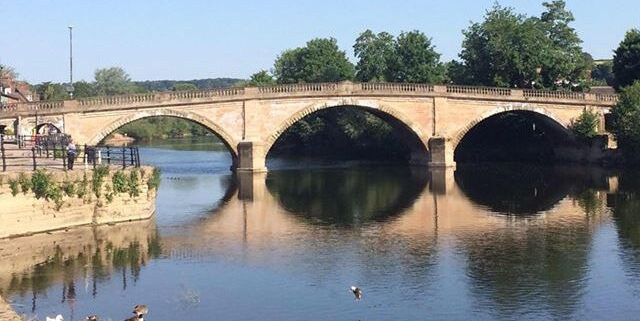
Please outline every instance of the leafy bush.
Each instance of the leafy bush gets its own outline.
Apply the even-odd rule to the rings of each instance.
[[[35,195],[36,199],[44,198],[48,198],[49,194],[49,190],[53,188],[55,184],[52,179],[50,174],[45,173],[41,170],[36,170],[38,171],[34,172],[31,178],[31,188]]]
[[[149,190],[157,190],[160,184],[161,178],[161,171],[159,168],[155,167],[152,172],[151,176],[147,182],[147,186]]]
[[[62,184],[62,189],[67,196],[71,197],[76,194],[76,192],[75,183],[70,181],[64,181]]]
[[[18,182],[23,193],[23,194],[27,194],[28,192],[31,188],[31,181],[24,173],[20,173],[19,177],[18,178]]]
[[[117,194],[125,192],[129,191],[128,190],[128,180],[126,176],[122,171],[118,170],[119,171],[116,171],[112,177],[113,191],[113,192]]]
[[[130,172],[128,183],[128,191],[130,196],[135,197],[139,196],[140,192],[139,183],[139,177],[138,170],[134,169]]]
[[[577,119],[571,121],[569,127],[575,134],[578,140],[584,142],[588,142],[597,135],[597,127],[599,123],[599,116],[597,112],[587,109],[585,109]]]
[[[93,172],[92,188],[94,193],[97,197],[100,197],[102,184],[104,183],[104,178],[108,175],[109,171],[109,170],[108,166],[104,165],[100,165],[95,168]]]
[[[89,184],[88,179],[86,173],[85,174],[84,172],[82,181],[79,184],[76,190],[76,194],[78,198],[83,198],[87,193],[88,186]]]
[[[54,184],[50,186],[50,187],[47,191],[46,199],[49,200],[53,201],[56,205],[56,210],[60,210],[62,206],[64,203],[62,200],[62,192],[60,188],[57,184]]]
[[[640,79],[633,84],[623,89],[620,95],[619,102],[612,110],[613,123],[611,130],[615,136],[619,147],[624,153],[630,162],[638,164],[640,161]]]
[[[105,197],[108,203],[110,203],[113,201],[114,197],[114,189],[111,185],[107,184],[105,187],[106,194],[105,192]]]
[[[8,182],[10,187],[12,196],[14,196],[14,197],[18,194],[19,190],[19,185],[18,181],[14,179],[10,179]]]

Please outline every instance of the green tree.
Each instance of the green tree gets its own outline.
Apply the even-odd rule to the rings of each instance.
[[[193,91],[198,90],[198,87],[195,85],[191,83],[176,83],[173,87],[173,91]]]
[[[264,70],[262,70],[252,75],[247,83],[250,86],[262,86],[275,84],[275,79],[270,75],[268,71]]]
[[[612,61],[602,61],[604,62],[595,63],[592,68],[591,73],[591,77],[594,82],[599,85],[607,85],[612,86],[614,82],[612,67],[613,64]]]
[[[587,143],[597,135],[597,128],[599,121],[598,113],[589,109],[585,109],[577,119],[571,121],[569,128],[575,133],[577,139],[582,142]]]
[[[590,69],[591,58],[583,53],[581,46],[582,41],[574,30],[569,24],[575,20],[573,14],[565,8],[566,4],[564,0],[556,0],[551,2],[544,2],[543,5],[546,9],[542,14],[540,19],[541,25],[552,44],[549,48],[549,55],[545,58],[549,59],[542,66],[541,72],[545,86],[550,87],[554,85],[559,86],[574,86],[585,81],[587,71]]]
[[[45,82],[36,86],[36,90],[41,100],[60,100],[69,99],[70,97],[65,87],[61,84],[48,82]]]
[[[132,83],[128,74],[120,67],[112,67],[95,70],[95,87],[97,95],[116,95],[133,93],[137,91],[136,86]]]
[[[572,89],[580,89],[585,80],[592,61],[589,55],[582,51],[580,38],[570,24],[574,19],[572,13],[565,8],[565,2],[561,0],[542,3],[546,10],[540,17],[528,17],[514,12],[512,8],[503,7],[497,4],[486,14],[483,22],[471,24],[464,32],[463,51],[459,54],[463,61],[464,79],[476,85],[525,88],[529,87],[553,88],[564,87]]]
[[[611,131],[615,136],[619,147],[628,158],[634,162],[640,162],[640,80],[636,80],[632,85],[622,89],[617,106],[612,111],[613,122]]]
[[[425,83],[442,83],[445,78],[445,69],[443,64],[439,61],[440,55],[435,51],[430,39],[423,33],[419,31],[412,31],[410,32],[403,32],[397,37],[394,48],[394,53],[388,64],[386,79],[392,82]]]
[[[536,83],[540,83],[539,73],[544,62],[544,53],[548,51],[550,42],[546,36],[537,19],[528,19],[522,15],[514,13],[513,9],[502,7],[497,4],[491,10],[487,12],[483,23],[472,23],[470,27],[463,31],[464,39],[460,56],[472,84],[477,85],[508,87],[529,87]]]
[[[446,77],[445,81],[449,83],[465,85],[466,84],[472,84],[473,81],[467,69],[464,64],[456,60],[452,60],[452,61],[445,63]]]
[[[623,41],[620,43],[618,48],[614,52],[614,56],[612,69],[614,74],[614,86],[618,89],[630,85],[640,78],[640,30],[636,29],[632,29],[627,32]]]
[[[73,97],[76,98],[84,98],[97,96],[95,88],[93,84],[85,81],[79,81],[74,83],[74,90]]]
[[[324,39],[317,38],[307,42],[305,47],[287,50],[280,55],[275,62],[274,71],[274,75],[278,83],[294,83],[305,82],[309,83],[320,82],[333,82],[353,79],[355,71],[353,65],[348,60],[344,51],[340,51],[334,38]]]
[[[366,30],[357,38],[353,47],[355,56],[359,59],[356,68],[356,79],[362,82],[382,82],[386,81],[385,75],[387,74],[388,62],[393,55],[394,49],[394,39],[392,35],[383,31],[375,35],[371,30]]]

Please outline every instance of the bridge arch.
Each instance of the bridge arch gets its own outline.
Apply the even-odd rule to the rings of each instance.
[[[566,124],[553,114],[544,108],[533,108],[526,106],[516,106],[500,107],[484,112],[478,117],[468,122],[465,126],[455,133],[451,139],[453,149],[455,150],[464,137],[468,134],[470,130],[483,121],[491,117],[502,113],[511,112],[526,112],[539,115],[544,119],[548,119],[551,123],[568,132],[569,130]]]
[[[127,124],[140,119],[151,117],[175,117],[193,121],[205,127],[218,137],[225,145],[230,152],[235,163],[238,154],[237,149],[237,142],[219,125],[207,118],[196,113],[187,111],[168,109],[157,109],[159,110],[135,112],[135,113],[126,115],[112,122],[100,130],[88,143],[90,145],[96,145],[113,132],[119,128]]]
[[[469,122],[452,137],[451,144],[455,162],[521,162],[572,161],[581,151],[573,133],[568,127],[570,121],[558,117],[545,108],[531,108],[524,106],[511,106],[494,108],[483,113]]]
[[[340,107],[344,107],[355,108],[367,111],[379,117],[388,123],[392,122],[398,125],[402,125],[409,132],[414,135],[420,146],[426,153],[428,150],[428,138],[422,131],[420,126],[400,111],[392,107],[374,100],[348,99],[334,100],[313,103],[291,115],[278,125],[273,133],[265,139],[265,155],[267,155],[275,143],[288,128],[305,117],[315,112],[331,108]]]

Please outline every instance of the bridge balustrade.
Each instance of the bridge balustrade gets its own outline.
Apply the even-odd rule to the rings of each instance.
[[[258,87],[259,93],[267,94],[278,93],[284,93],[307,92],[337,91],[338,83],[300,83],[298,84],[290,84],[280,85],[266,86]]]
[[[96,107],[102,109],[118,109],[121,105],[161,104],[166,101],[194,99],[215,101],[217,99],[242,99],[246,96],[254,99],[262,94],[266,99],[270,95],[288,94],[293,95],[297,94],[306,95],[312,93],[320,95],[325,94],[329,95],[355,93],[388,94],[399,94],[408,93],[445,96],[450,95],[458,96],[465,95],[504,98],[511,97],[515,99],[556,100],[593,101],[606,105],[614,105],[618,100],[618,95],[612,94],[595,94],[579,92],[521,89],[451,85],[438,85],[410,83],[307,83],[276,85],[250,88],[228,88],[197,91],[148,93],[140,94],[87,98],[63,101],[44,101],[24,103],[15,103],[0,105],[0,115],[29,115],[41,111],[44,115],[66,111],[76,111],[80,108]]]
[[[184,99],[196,99],[216,97],[236,96],[244,94],[244,88],[225,88],[221,89],[216,89],[200,91],[181,91],[167,93],[170,100]]]
[[[563,99],[582,100],[586,99],[585,93],[579,92],[553,91],[545,90],[540,90],[524,89],[523,92],[524,97],[547,98]]]
[[[379,91],[382,92],[434,92],[434,86],[429,84],[403,83],[361,83],[360,86],[362,91],[373,92]]]
[[[619,96],[615,94],[595,94],[596,99],[597,101],[612,102],[618,102],[619,98]]]
[[[480,95],[491,96],[511,96],[511,89],[507,88],[487,87],[468,86],[452,85],[448,85],[446,91],[447,93],[462,94]]]
[[[154,93],[147,93],[145,94],[124,95],[120,96],[112,96],[93,98],[87,98],[79,99],[77,103],[81,106],[101,105],[106,104],[118,105],[122,104],[137,103],[154,101],[156,96]]]

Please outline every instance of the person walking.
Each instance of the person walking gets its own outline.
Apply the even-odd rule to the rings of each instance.
[[[76,157],[77,149],[75,144],[71,138],[67,146],[67,162],[68,168],[69,170],[73,170],[73,165]]]

